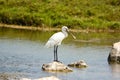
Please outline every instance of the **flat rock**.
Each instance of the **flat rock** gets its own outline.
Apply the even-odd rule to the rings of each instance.
[[[58,77],[52,76],[50,77],[46,77],[38,79],[41,80],[61,80],[57,78]]]
[[[119,63],[120,65],[120,42],[116,42],[118,43],[114,43],[108,57],[108,62],[111,63]]]
[[[42,68],[44,71],[55,72],[72,72],[73,70],[67,66],[60,62],[58,62],[54,61],[54,62],[46,64],[44,64],[43,63]]]
[[[32,79],[24,78],[20,80],[61,80],[59,79],[58,78],[54,76],[49,76],[51,77],[45,77],[38,79]]]
[[[68,66],[73,67],[79,68],[83,68],[88,66],[85,62],[84,60],[82,60],[68,64]]]

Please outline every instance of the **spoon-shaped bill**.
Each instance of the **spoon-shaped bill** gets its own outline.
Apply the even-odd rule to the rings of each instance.
[[[73,39],[77,39],[76,38],[70,31],[71,36],[72,34]]]
[[[68,30],[67,29],[68,34],[69,32],[73,38],[74,39],[76,39],[76,37]]]

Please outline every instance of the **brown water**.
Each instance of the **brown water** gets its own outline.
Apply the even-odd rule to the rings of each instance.
[[[44,45],[48,39],[54,32],[44,32],[36,31],[22,30],[8,29],[4,28],[0,28],[0,74],[7,74],[11,75],[16,74],[19,78],[20,79],[24,78],[33,79],[37,79],[42,77],[51,76],[56,76],[62,80],[120,80],[120,65],[116,64],[109,65],[107,61],[107,58],[111,49],[111,44],[120,40],[120,33],[73,33],[76,35],[77,39],[78,40],[73,40],[71,36],[70,36],[64,40],[61,46],[59,46],[58,54],[59,56],[59,60],[65,64],[67,65],[67,64],[75,61],[84,60],[88,65],[88,67],[86,68],[82,68],[78,69],[76,68],[72,68],[73,70],[73,72],[67,73],[51,73],[42,71],[41,66],[43,65],[41,64],[52,62],[53,58],[53,48],[45,48]],[[10,75],[10,79],[11,79],[15,76],[11,77]]]

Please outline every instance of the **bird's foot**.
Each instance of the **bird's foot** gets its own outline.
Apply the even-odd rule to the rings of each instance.
[[[63,63],[61,61],[55,60],[53,61],[56,62]]]

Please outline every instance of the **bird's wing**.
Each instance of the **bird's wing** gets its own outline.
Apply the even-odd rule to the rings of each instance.
[[[65,37],[65,35],[61,32],[59,32],[54,34],[49,38],[52,39],[58,42],[63,40]]]
[[[53,34],[48,41],[45,46],[48,47],[53,47],[55,45],[60,45],[62,41],[65,37],[65,36],[62,32],[58,32],[58,33]]]

